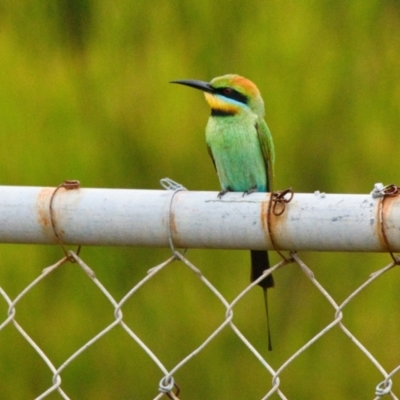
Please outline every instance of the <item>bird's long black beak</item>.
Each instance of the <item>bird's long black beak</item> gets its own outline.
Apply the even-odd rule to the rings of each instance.
[[[210,93],[214,93],[214,89],[212,88],[208,82],[201,81],[197,80],[176,80],[169,83],[173,83],[180,84],[184,85]]]

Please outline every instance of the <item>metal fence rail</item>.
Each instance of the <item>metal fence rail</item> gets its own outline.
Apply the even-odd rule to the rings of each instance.
[[[278,212],[268,212],[270,193],[254,193],[246,197],[239,193],[228,193],[218,200],[216,192],[198,192],[181,190],[136,190],[61,188],[18,187],[2,186],[0,192],[0,243],[27,243],[56,244],[60,240],[66,244],[89,245],[117,245],[164,247],[170,246],[170,239],[178,248],[263,249],[335,251],[358,251],[381,252],[390,250],[400,252],[400,197],[381,197],[365,195],[327,194],[323,193],[305,194],[296,193],[290,203],[276,206]],[[280,206],[286,208],[281,214]],[[271,241],[272,234],[275,247]]]
[[[189,192],[178,186],[168,186],[168,191],[84,189],[73,184],[57,188],[13,187],[0,187],[0,243],[33,243],[95,245],[123,245],[171,247],[173,255],[162,263],[154,267],[119,300],[115,299],[104,283],[97,278],[95,272],[76,252],[65,250],[65,257],[53,265],[47,267],[14,298],[0,287],[0,296],[7,305],[7,315],[0,317],[0,333],[6,326],[13,326],[32,347],[46,364],[52,376],[52,385],[36,399],[43,399],[56,391],[64,400],[69,398],[62,384],[62,375],[65,369],[85,351],[119,325],[143,350],[164,375],[158,385],[159,392],[154,398],[179,398],[179,391],[173,376],[187,364],[225,329],[231,329],[271,376],[271,386],[262,398],[267,399],[275,395],[286,400],[281,384],[282,373],[306,350],[336,326],[353,342],[382,376],[382,380],[375,389],[376,399],[387,395],[396,400],[392,385],[392,378],[400,369],[400,364],[388,372],[343,322],[344,310],[353,299],[370,284],[400,262],[392,252],[400,251],[400,198],[393,194],[393,189],[377,185],[373,193],[368,195],[295,194],[290,202],[274,201],[269,194],[256,193],[245,197],[240,193],[229,193],[219,200],[214,192]],[[267,271],[259,280],[290,263],[296,264],[304,274],[331,305],[334,317],[329,323],[277,368],[273,368],[236,325],[234,321],[234,307],[257,285],[257,281],[249,285],[231,301],[227,300],[199,268],[192,263],[185,253],[176,249],[189,247],[206,248],[224,248],[289,250],[284,259]],[[221,317],[220,325],[194,350],[184,357],[171,368],[167,368],[157,355],[124,319],[122,310],[128,300],[144,285],[163,269],[167,268],[178,260],[182,261],[223,305],[225,312]],[[76,262],[91,281],[107,299],[114,311],[114,320],[61,363],[57,365],[19,322],[16,312],[21,301],[32,289],[61,266],[69,262]],[[297,250],[356,251],[391,252],[394,261],[373,274],[339,304],[315,277],[311,269],[297,254]]]

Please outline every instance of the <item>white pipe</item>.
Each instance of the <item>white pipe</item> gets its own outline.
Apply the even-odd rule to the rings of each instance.
[[[179,191],[175,193],[165,190],[80,189],[67,190],[61,187],[54,196],[52,207],[57,234],[65,244],[169,247],[169,225],[175,247],[185,248],[272,249],[267,220],[269,193],[254,193],[243,197],[242,193],[228,193],[219,201],[216,192]],[[400,197],[385,198],[383,210],[384,220],[384,234],[382,234],[380,215],[380,200],[368,195],[324,194],[306,194],[296,193],[281,216],[270,215],[270,226],[277,249],[286,250],[357,251],[380,252],[387,251],[385,235],[392,251],[400,253]],[[57,244],[50,216],[50,200],[55,188],[0,186],[0,243],[34,243]]]

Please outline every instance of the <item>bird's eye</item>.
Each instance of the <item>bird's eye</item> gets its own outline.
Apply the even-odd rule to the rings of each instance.
[[[223,89],[223,93],[226,95],[231,95],[233,91],[231,88],[228,87]]]

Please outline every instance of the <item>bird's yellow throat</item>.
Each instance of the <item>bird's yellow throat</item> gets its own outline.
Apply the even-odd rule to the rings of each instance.
[[[211,108],[211,109],[216,110],[222,111],[231,114],[237,114],[239,110],[239,107],[238,107],[233,104],[228,103],[223,101],[223,100],[216,96],[210,93],[205,92],[204,94],[207,101]]]

